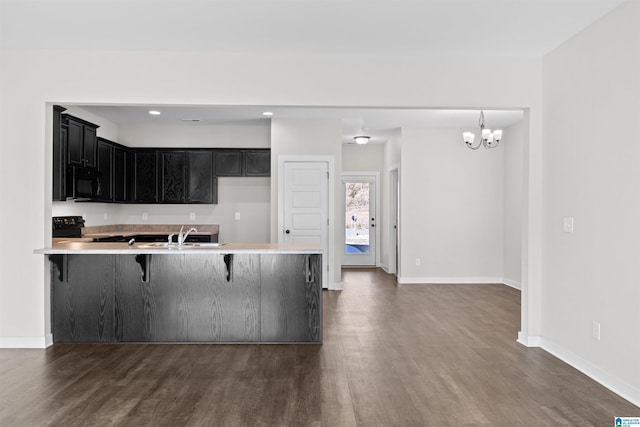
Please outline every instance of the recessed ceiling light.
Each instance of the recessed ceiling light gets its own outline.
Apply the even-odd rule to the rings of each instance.
[[[264,116],[273,116],[274,114],[275,113],[268,111],[266,111],[261,114]]]
[[[149,113],[151,115],[160,115],[161,113],[159,111],[155,110],[150,110]]]

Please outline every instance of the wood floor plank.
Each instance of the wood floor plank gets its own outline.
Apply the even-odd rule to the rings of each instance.
[[[0,349],[0,426],[158,426],[169,425],[208,426],[213,425],[236,426],[259,425],[351,426],[532,425],[576,425],[595,426],[610,425],[614,415],[640,415],[639,409],[541,349],[523,347],[515,341],[520,325],[520,292],[503,285],[398,285],[394,278],[377,269],[348,269],[343,271],[344,292],[323,292],[323,345],[99,344],[57,344],[45,350]]]

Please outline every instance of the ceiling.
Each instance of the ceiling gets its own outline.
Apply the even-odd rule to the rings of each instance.
[[[69,49],[151,51],[195,51],[225,53],[298,54],[313,55],[405,55],[542,56],[620,4],[623,0],[246,0],[0,0],[0,47],[12,49]]]
[[[119,125],[178,125],[191,126],[218,125],[269,126],[271,119],[261,114],[266,111],[272,112],[274,118],[289,119],[336,119],[342,122],[342,139],[344,143],[353,143],[353,136],[365,134],[371,137],[370,143],[384,143],[400,128],[462,128],[473,130],[478,127],[479,110],[408,109],[370,108],[351,108],[248,106],[97,106],[80,105],[79,107]],[[508,127],[520,121],[523,115],[522,110],[485,110],[485,116],[487,127],[495,129]],[[149,115],[150,110],[157,110],[161,115]]]

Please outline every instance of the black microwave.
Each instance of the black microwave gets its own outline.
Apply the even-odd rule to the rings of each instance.
[[[90,200],[98,199],[102,197],[101,178],[100,174],[96,169],[92,168],[69,166],[67,170],[67,187],[68,197],[72,199],[79,200],[85,199]]]

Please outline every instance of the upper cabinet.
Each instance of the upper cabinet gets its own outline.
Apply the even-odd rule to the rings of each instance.
[[[242,150],[217,150],[215,157],[215,166],[216,176],[221,177],[238,177],[242,176],[243,167]]]
[[[53,201],[63,201],[70,197],[79,197],[84,201],[151,204],[218,204],[218,177],[270,177],[270,149],[186,148],[130,148],[97,136],[97,130],[99,126],[69,114],[64,114],[65,107],[53,106]],[[79,196],[77,187],[91,186]]]
[[[159,183],[160,203],[185,203],[185,199],[186,193],[185,189],[186,179],[186,155],[184,151],[161,151],[158,153],[159,171]]]
[[[159,172],[159,185],[160,203],[217,203],[217,183],[214,173],[214,152],[210,150],[198,150],[191,151],[172,150],[158,152]]]
[[[217,179],[214,173],[214,152],[210,150],[204,150],[200,151],[187,151],[187,192],[186,203],[210,203],[217,204]]]
[[[111,141],[99,137],[97,144],[97,162],[99,189],[98,196],[98,200],[112,202],[127,202],[126,157],[126,147]]]
[[[62,125],[61,114],[67,109],[57,105],[53,107],[53,142],[52,140],[53,156],[52,199],[55,201],[65,201],[67,196],[66,187],[66,166],[67,162],[66,158],[67,146],[67,125]]]
[[[97,166],[97,129],[99,126],[76,117],[66,114],[62,114],[62,121],[67,127],[67,163],[71,166],[78,166],[94,168]]]
[[[216,176],[221,177],[266,177],[270,176],[270,149],[217,149],[215,156],[215,166]]]
[[[113,166],[112,170],[113,176],[112,180],[113,192],[113,202],[120,203],[128,201],[128,194],[127,187],[128,183],[126,170],[127,166],[127,152],[125,148],[121,148],[121,146],[114,146],[113,155]]]
[[[271,158],[269,149],[263,149],[259,150],[243,150],[244,172],[243,176],[262,177],[269,177],[270,175]]]
[[[133,203],[157,203],[158,199],[157,194],[157,154],[155,150],[147,150],[143,151],[133,151],[130,153],[131,161],[131,167],[129,170],[131,178],[131,194]]]

